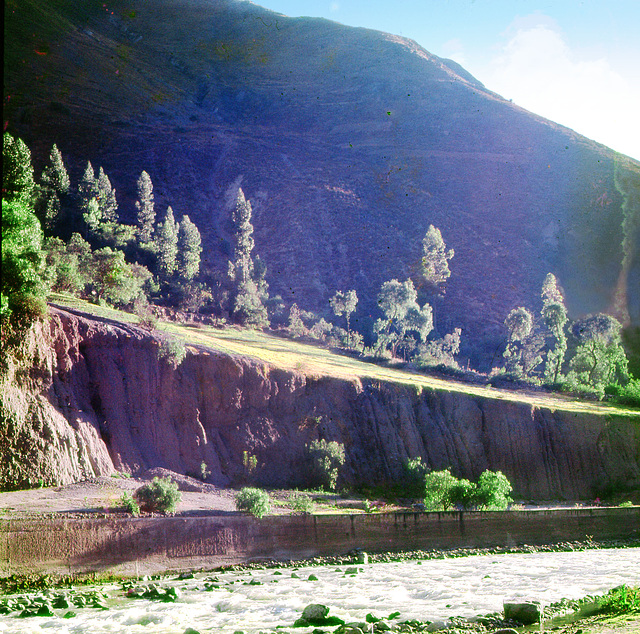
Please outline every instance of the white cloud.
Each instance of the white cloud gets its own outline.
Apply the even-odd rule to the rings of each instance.
[[[612,68],[606,59],[582,59],[568,44],[557,27],[542,16],[531,16],[539,18],[510,31],[510,39],[494,58],[483,80],[489,88],[529,110],[573,129],[586,136],[636,158],[640,158],[640,126],[637,121],[640,110],[640,88]]]
[[[335,2],[331,2],[330,7],[330,11],[333,13],[340,11],[340,6],[339,2],[333,1]]]
[[[462,42],[459,38],[454,38],[442,44],[441,50],[444,57],[451,59],[455,61],[464,67],[467,65],[467,61],[464,50],[464,46]]]

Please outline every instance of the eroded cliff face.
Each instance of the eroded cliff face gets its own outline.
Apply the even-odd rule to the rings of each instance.
[[[14,386],[3,391],[3,412],[14,432],[9,444],[31,443],[32,451],[14,452],[29,464],[13,465],[48,481],[68,482],[117,470],[134,472],[160,466],[184,473],[198,473],[202,462],[207,463],[211,481],[222,485],[241,482],[247,475],[243,464],[244,452],[257,457],[257,467],[252,476],[260,484],[292,486],[306,483],[305,445],[317,437],[344,443],[347,457],[343,473],[345,483],[390,481],[400,477],[405,460],[420,456],[434,469],[450,467],[458,476],[476,479],[484,469],[503,470],[519,495],[534,499],[589,497],[609,484],[626,485],[640,482],[640,417],[593,415],[533,408],[527,405],[445,391],[423,390],[389,383],[350,381],[286,371],[250,359],[225,355],[209,349],[188,347],[188,355],[177,368],[158,358],[159,338],[132,327],[83,317],[52,309],[51,319],[34,339],[35,367],[21,389]]]

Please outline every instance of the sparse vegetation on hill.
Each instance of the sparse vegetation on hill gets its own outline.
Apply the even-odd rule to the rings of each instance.
[[[25,144],[5,133],[5,171],[7,212],[3,217],[3,235],[7,232],[6,258],[3,251],[3,266],[9,272],[4,283],[24,288],[3,302],[3,319],[24,314],[26,323],[44,313],[35,298],[48,290],[65,291],[148,315],[152,324],[152,303],[206,312],[256,328],[269,325],[269,307],[281,312],[282,302],[269,299],[266,268],[254,251],[251,203],[238,188],[232,215],[234,249],[228,264],[228,280],[214,293],[200,278],[201,233],[186,214],[176,223],[171,205],[157,223],[152,181],[144,170],[137,181],[137,227],[120,223],[115,189],[101,166],[97,177],[90,162],[75,190],[71,184],[60,152],[55,145],[38,184],[33,179],[29,151]],[[623,347],[620,322],[601,313],[573,323],[569,322],[563,296],[556,276],[548,274],[542,286],[540,318],[523,306],[511,310],[504,323],[508,334],[503,354],[504,366],[493,369],[493,383],[542,385],[587,396],[618,398],[634,404],[634,392]],[[336,317],[345,317],[346,330],[294,304],[289,308],[288,333],[295,337],[307,337],[378,359],[412,361],[417,368],[439,368],[461,372],[456,359],[463,338],[460,327],[440,338],[430,337],[434,329],[434,310],[428,302],[422,303],[412,278],[403,282],[393,279],[383,284],[378,295],[378,306],[383,316],[373,324],[374,344],[368,348],[362,343],[373,334],[351,329],[351,320],[359,302],[355,290],[336,292],[328,304]],[[451,274],[448,263],[455,255],[432,224],[422,242],[421,275],[439,299]],[[28,252],[16,256],[9,225],[18,213],[22,230],[30,233]],[[44,241],[34,213],[38,213],[49,235]],[[24,274],[22,281],[11,272],[20,269]],[[21,300],[21,308],[17,312],[10,306]],[[40,273],[46,259],[46,276]]]
[[[234,239],[227,202],[233,181],[252,201],[255,251],[268,266],[269,292],[280,296],[284,312],[266,305],[271,323],[285,325],[291,304],[318,315],[308,329],[321,320],[345,328],[343,317],[335,320],[328,303],[336,290],[355,290],[359,300],[346,337],[361,333],[368,348],[376,341],[371,327],[380,316],[376,302],[381,286],[390,279],[414,281],[420,307],[429,302],[435,316],[430,342],[462,329],[457,363],[488,373],[507,341],[501,326],[510,309],[523,306],[538,318],[537,295],[541,280],[551,270],[564,287],[569,317],[576,318],[605,308],[622,323],[638,328],[637,203],[638,164],[549,121],[543,121],[489,92],[466,72],[402,38],[322,21],[279,17],[249,2],[205,3],[195,13],[170,2],[149,0],[134,13],[93,1],[82,3],[10,0],[6,14],[5,122],[10,133],[28,142],[45,196],[36,211],[48,236],[54,225],[65,226],[64,243],[75,231],[97,248],[123,249],[127,263],[139,263],[159,278],[161,303],[211,309],[204,283],[217,303],[228,290],[227,261],[232,258]],[[177,224],[185,213],[202,233],[202,273],[184,293],[169,288],[152,233],[163,221],[170,205]],[[154,218],[140,236],[137,179],[144,169],[153,185]],[[74,198],[88,158],[102,193],[90,196],[80,214]],[[183,29],[173,28],[178,13]],[[216,23],[215,36],[205,25]],[[113,200],[119,204],[115,223]]]

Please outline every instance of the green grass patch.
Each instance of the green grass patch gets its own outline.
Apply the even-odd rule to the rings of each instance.
[[[640,421],[640,410],[591,402],[582,401],[560,394],[499,389],[429,376],[401,369],[386,367],[336,353],[326,348],[283,338],[257,330],[232,326],[222,329],[209,326],[160,322],[157,329],[182,339],[192,353],[207,354],[206,348],[226,354],[247,357],[287,370],[301,373],[311,378],[332,377],[359,382],[364,380],[386,382],[415,387],[417,393],[425,389],[465,394],[470,396],[524,404],[545,409],[602,415],[620,415],[637,417]],[[140,323],[136,315],[97,305],[62,294],[54,294],[49,298],[51,303],[83,312],[99,317],[131,324]]]

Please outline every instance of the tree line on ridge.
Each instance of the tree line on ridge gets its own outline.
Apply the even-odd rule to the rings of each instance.
[[[287,331],[290,336],[310,338],[370,359],[408,363],[417,369],[436,368],[464,378],[469,375],[457,363],[462,333],[460,327],[441,337],[434,337],[434,309],[429,302],[421,301],[413,279],[391,279],[383,283],[376,300],[381,314],[370,333],[354,330],[351,319],[357,309],[358,299],[355,289],[337,290],[329,301],[330,321],[296,305],[286,306],[280,296],[270,296],[266,265],[255,252],[251,203],[239,188],[231,214],[233,248],[224,275],[205,275],[201,269],[202,239],[198,228],[185,213],[178,221],[170,204],[162,211],[155,202],[151,176],[143,170],[136,182],[135,225],[121,222],[115,188],[101,166],[97,174],[89,161],[77,186],[73,186],[58,148],[54,145],[39,179],[35,179],[29,150],[22,140],[3,134],[2,295],[1,309],[3,347],[17,344],[30,324],[46,315],[46,298],[50,291],[63,291],[98,302],[129,309],[151,324],[157,306],[209,314],[219,323],[225,320],[251,327],[272,327]],[[550,272],[542,283],[540,316],[521,306],[513,309],[504,320],[506,338],[501,365],[493,369],[487,380],[499,383],[508,381],[547,386],[602,398],[606,392],[630,403],[640,402],[640,381],[631,377],[621,338],[622,325],[610,315],[598,314],[570,323],[559,281]],[[418,276],[432,298],[441,298],[450,273],[449,263],[456,253],[447,247],[439,229],[430,225],[422,241],[422,258]]]

